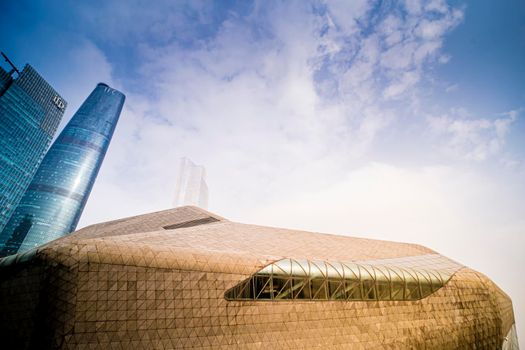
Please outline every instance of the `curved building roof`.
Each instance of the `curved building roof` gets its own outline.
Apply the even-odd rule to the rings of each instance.
[[[236,223],[196,207],[181,207],[174,209],[89,226],[31,251],[0,260],[0,327],[3,337],[19,347],[30,347],[33,342],[46,342],[56,347],[100,346],[170,348],[194,347],[209,348],[253,347],[306,348],[373,348],[496,348],[514,346],[512,304],[507,295],[485,276],[420,245],[366,239]],[[23,293],[12,294],[23,284]]]

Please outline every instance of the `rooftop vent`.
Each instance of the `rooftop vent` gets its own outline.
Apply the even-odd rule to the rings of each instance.
[[[208,224],[219,221],[219,220],[213,217],[206,217],[208,218],[203,218],[184,222],[165,226],[163,226],[164,229],[169,230],[184,228],[202,225]]]

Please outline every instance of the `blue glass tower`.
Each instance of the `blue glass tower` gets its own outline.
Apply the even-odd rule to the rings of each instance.
[[[100,82],[65,127],[44,158],[34,178],[1,235],[4,246],[0,255],[9,255],[35,247],[65,235],[75,230],[100,168],[120,115],[125,99],[124,94]]]
[[[30,65],[26,65],[20,73],[15,66],[9,73],[0,66],[0,232],[4,228],[25,192],[46,152],[61,120],[67,104],[63,99]],[[4,241],[0,240],[0,247]],[[17,78],[12,77],[17,73]]]

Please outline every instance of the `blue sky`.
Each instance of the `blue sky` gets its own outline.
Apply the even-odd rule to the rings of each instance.
[[[219,1],[155,1],[124,1],[4,1],[1,6],[0,47],[19,67],[29,61],[69,102],[63,126],[99,80],[125,92],[128,98],[112,144],[80,224],[83,225],[169,207],[174,193],[176,167],[179,157],[186,156],[207,167],[211,210],[237,221],[424,244],[492,277],[514,300],[520,338],[525,337],[525,282],[516,276],[525,264],[525,66],[525,3],[521,1],[345,1]]]

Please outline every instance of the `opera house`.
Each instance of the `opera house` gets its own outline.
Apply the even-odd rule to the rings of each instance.
[[[298,349],[518,349],[511,299],[486,276],[420,245],[373,240],[236,223],[195,207],[182,207],[90,226],[38,248],[0,260],[0,331],[3,348],[71,348],[160,349],[183,348],[216,349],[275,348]]]

